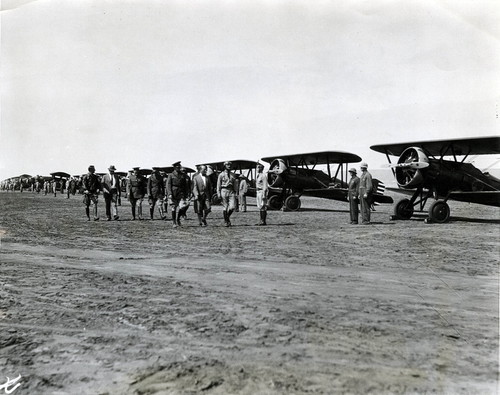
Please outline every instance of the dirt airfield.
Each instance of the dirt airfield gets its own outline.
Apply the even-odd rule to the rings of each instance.
[[[0,193],[0,384],[21,374],[20,384],[13,394],[333,394],[496,394],[498,390],[500,210],[451,201],[452,221],[446,224],[424,224],[423,217],[407,221],[390,221],[392,205],[378,206],[371,226],[350,225],[346,203],[304,197],[302,212],[269,212],[267,228],[255,226],[259,216],[253,204],[247,213],[234,213],[231,228],[223,227],[221,208],[215,206],[207,228],[199,228],[192,209],[182,227],[174,230],[170,221],[132,221],[128,201],[120,207],[120,221],[104,222],[103,200],[99,208],[101,221],[86,222],[81,196],[46,196],[23,192]]]

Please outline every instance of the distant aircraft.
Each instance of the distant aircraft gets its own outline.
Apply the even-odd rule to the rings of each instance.
[[[488,173],[480,170],[465,161],[470,155],[487,155],[500,153],[500,137],[473,138],[427,141],[377,145],[371,146],[372,150],[386,154],[388,160],[400,189],[396,191],[413,194],[410,199],[403,199],[396,204],[394,215],[396,219],[409,219],[413,216],[415,206],[422,212],[428,199],[433,197],[434,201],[430,206],[428,211],[429,215],[427,222],[443,223],[449,220],[450,210],[447,200],[454,200],[500,207],[500,180]],[[400,157],[395,165],[391,163],[390,155]],[[452,157],[446,161],[444,157]]]
[[[268,181],[271,192],[268,204],[271,209],[279,209],[283,207],[291,211],[296,211],[300,209],[301,205],[300,197],[303,195],[342,201],[347,201],[348,185],[348,171],[349,163],[356,163],[361,161],[360,157],[352,153],[337,151],[318,152],[275,156],[262,158],[263,161],[270,163],[270,169],[268,173]],[[392,197],[383,195],[385,187],[379,180],[373,179],[375,193],[373,194],[374,202],[381,203],[393,203]],[[321,170],[315,169],[317,165],[327,165],[327,173]],[[331,172],[334,165],[335,173]]]

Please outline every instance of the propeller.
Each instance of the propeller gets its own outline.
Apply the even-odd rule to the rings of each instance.
[[[424,176],[421,170],[429,167],[429,160],[426,154],[422,150],[421,148],[415,147],[408,147],[401,155],[397,164],[391,165],[389,166],[396,169],[396,179],[400,187],[413,188],[421,184],[424,180]]]

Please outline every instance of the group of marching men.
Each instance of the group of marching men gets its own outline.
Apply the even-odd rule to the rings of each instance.
[[[231,214],[238,209],[240,199],[242,211],[246,211],[246,193],[248,189],[247,181],[244,176],[239,176],[231,171],[232,163],[228,161],[224,163],[224,169],[217,177],[216,185],[213,185],[211,174],[212,170],[203,165],[199,166],[192,180],[179,162],[173,163],[174,171],[167,176],[155,167],[149,178],[145,178],[141,173],[139,167],[134,167],[132,172],[126,180],[126,194],[131,204],[132,220],[143,219],[142,206],[143,199],[148,195],[151,220],[157,207],[161,219],[167,219],[167,203],[170,208],[174,228],[181,226],[181,218],[185,218],[191,199],[193,202],[194,210],[198,217],[199,225],[203,227],[207,225],[207,216],[211,211],[211,200],[215,191],[223,206],[224,226],[231,227]],[[97,204],[99,194],[102,190],[105,203],[107,221],[119,220],[118,207],[121,203],[121,181],[119,176],[115,174],[116,168],[112,164],[109,168],[108,172],[101,177],[95,174],[95,167],[90,164],[87,174],[83,175],[81,180],[87,219],[90,221],[90,206],[93,205],[93,213],[95,221],[99,220]],[[255,182],[257,207],[260,213],[260,220],[258,225],[266,225],[268,187],[267,178],[262,164],[258,164]]]

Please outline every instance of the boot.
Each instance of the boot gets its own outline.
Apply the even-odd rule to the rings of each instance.
[[[97,205],[94,205],[94,221],[98,221],[99,220],[98,213]]]
[[[198,215],[199,225],[202,226],[204,225],[203,222],[202,216],[199,212]]]
[[[267,215],[267,211],[261,211],[262,215],[262,225],[265,226],[267,225],[266,221]]]
[[[154,214],[154,208],[150,208],[150,216],[151,220],[153,220]]]
[[[142,202],[140,206],[139,204],[138,210],[138,214],[139,220],[140,220],[144,219],[142,217]]]
[[[228,225],[226,226],[231,226],[230,217],[232,214],[234,210],[229,210],[227,213],[227,221]]]
[[[258,224],[256,225],[261,226],[263,225],[263,211],[259,211],[260,219]]]
[[[164,213],[161,203],[158,207],[158,209],[161,220],[165,220],[166,219],[166,215],[165,217]]]
[[[85,208],[87,219],[88,217],[88,221],[90,221],[90,211],[89,207],[87,207]]]
[[[136,218],[136,210],[135,205],[132,205],[132,220],[135,220]]]
[[[202,220],[203,226],[207,226],[207,223],[206,218],[208,213],[207,213],[204,209],[203,214],[204,212]]]
[[[177,226],[176,216],[176,212],[174,211],[172,211],[172,215],[173,227],[176,228]]]
[[[223,211],[224,222],[225,226],[228,226],[228,221],[227,212],[225,211]]]

